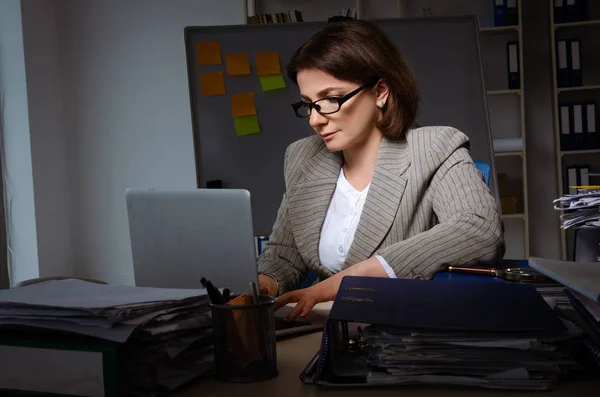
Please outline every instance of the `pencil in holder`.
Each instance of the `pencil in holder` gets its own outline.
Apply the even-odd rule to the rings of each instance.
[[[278,375],[276,352],[275,323],[274,318],[274,298],[266,295],[259,295],[258,303],[211,305],[213,324],[213,333],[215,368],[215,378],[229,382],[251,382],[269,379]]]

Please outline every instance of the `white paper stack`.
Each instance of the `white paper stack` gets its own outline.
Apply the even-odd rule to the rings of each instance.
[[[441,330],[413,331],[384,326],[367,326],[364,331],[364,339],[368,353],[367,362],[372,369],[367,378],[367,383],[396,385],[403,384],[433,384],[472,386],[499,389],[546,390],[553,388],[565,373],[579,370],[579,364],[570,357],[567,349],[559,348],[560,342],[566,342],[568,338],[555,338],[525,333],[504,334],[489,332],[448,332]]]
[[[119,387],[121,395],[153,395],[172,390],[182,384],[207,372],[213,366],[212,339],[212,323],[207,295],[204,289],[175,289],[145,288],[130,286],[97,284],[74,279],[50,281],[13,289],[0,291],[0,331],[19,329],[31,329],[44,330],[44,337],[51,338],[55,335],[69,333],[120,344],[119,351]]]
[[[567,229],[574,226],[600,227],[600,188],[592,188],[588,189],[578,189],[578,194],[569,194],[554,200],[554,210],[565,212],[560,216],[562,229]]]

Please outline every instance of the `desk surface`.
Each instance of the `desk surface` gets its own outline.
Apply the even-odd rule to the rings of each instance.
[[[340,389],[325,389],[302,383],[299,378],[300,373],[319,348],[321,339],[321,332],[288,339],[277,343],[277,351],[279,376],[270,380],[262,382],[242,384],[236,384],[226,383],[211,379],[198,380],[172,394],[175,397],[244,396],[262,396],[266,397],[283,396],[287,397],[306,396],[343,396],[347,397],[372,396],[377,389],[377,397],[407,395],[418,397],[452,397],[475,396],[513,397],[523,397],[535,394],[539,396],[578,396],[598,396],[600,388],[600,378],[590,381],[578,381],[562,382],[557,389],[550,392],[512,391],[479,389],[471,388],[454,388],[450,389],[415,387]]]

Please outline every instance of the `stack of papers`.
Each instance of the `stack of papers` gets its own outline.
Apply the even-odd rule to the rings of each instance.
[[[383,326],[369,326],[363,331],[368,353],[368,364],[372,369],[367,378],[368,383],[385,384],[435,384],[477,386],[488,388],[545,390],[551,389],[567,371],[576,369],[580,366],[570,357],[568,349],[562,349],[557,342],[565,341],[565,338],[545,338],[528,334],[504,334],[461,332],[454,333],[435,331],[409,331]]]
[[[155,395],[161,392],[170,391],[184,383],[205,373],[213,367],[212,338],[212,325],[208,297],[204,289],[169,289],[97,284],[74,279],[51,281],[0,291],[0,331],[24,327],[45,331],[48,339],[57,333],[73,333],[120,344],[119,353],[119,386],[122,395]]]
[[[600,227],[600,188],[586,188],[578,189],[578,194],[572,195],[566,195],[558,199],[554,200],[554,209],[565,212],[560,216],[562,229],[567,229],[574,226]]]
[[[566,287],[565,292],[572,306],[570,311],[564,311],[571,321],[580,328],[587,337],[586,345],[590,351],[590,356],[600,364],[600,262],[578,262],[554,260],[539,258],[530,258],[529,263],[531,267],[552,278]]]

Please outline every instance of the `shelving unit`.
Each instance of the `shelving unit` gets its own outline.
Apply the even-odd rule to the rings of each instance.
[[[600,169],[600,149],[570,150],[561,150],[560,140],[561,136],[561,127],[559,119],[560,111],[559,107],[561,103],[565,102],[595,100],[600,106],[600,59],[597,55],[600,42],[600,2],[588,2],[588,11],[590,20],[578,22],[554,23],[554,0],[549,0],[550,14],[550,29],[552,56],[553,100],[555,144],[556,148],[557,170],[556,174],[558,185],[557,197],[562,196],[565,192],[566,187],[564,173],[567,166],[578,164],[589,164],[591,177],[597,177],[597,173]],[[557,65],[556,40],[574,38],[580,39],[580,49],[581,67],[583,75],[583,85],[572,87],[558,87],[556,64]],[[560,228],[561,242],[561,256],[563,260],[572,259],[573,235],[572,231],[566,231]],[[590,183],[596,184],[599,180]],[[596,120],[598,116],[597,109]]]
[[[242,0],[247,14],[279,12],[298,9],[302,12],[305,21],[323,21],[336,14],[339,9],[350,7],[356,8],[357,19],[411,17],[422,16],[425,8],[429,8],[435,16],[465,15],[473,14],[478,16],[480,27],[480,40],[482,51],[483,68],[493,138],[521,138],[523,142],[522,150],[514,152],[500,152],[495,154],[496,172],[504,172],[508,167],[511,186],[518,199],[518,214],[503,214],[506,228],[505,235],[507,242],[507,259],[523,259],[529,257],[529,226],[527,180],[527,162],[525,121],[523,47],[521,2],[518,0],[518,25],[494,27],[493,6],[492,1],[468,0],[458,0],[452,3],[445,0],[379,0],[375,1],[355,0],[332,0],[325,2],[321,0],[308,0],[301,2],[290,0]],[[520,89],[507,89],[506,43],[510,41],[519,41],[519,51]],[[246,1],[250,2],[249,8]]]

